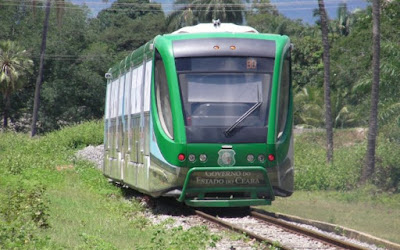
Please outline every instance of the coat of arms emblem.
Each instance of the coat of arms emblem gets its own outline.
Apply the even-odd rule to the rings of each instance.
[[[218,165],[222,166],[223,167],[233,166],[236,163],[235,158],[235,151],[231,149],[222,149],[218,152],[219,156],[218,161]]]

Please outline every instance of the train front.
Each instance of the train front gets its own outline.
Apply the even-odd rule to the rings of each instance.
[[[293,156],[291,87],[290,82],[290,50],[289,39],[285,36],[250,34],[214,33],[216,34],[183,34],[159,36],[154,41],[154,69],[152,95],[152,114],[150,150],[153,182],[164,190],[163,196],[173,196],[191,206],[225,207],[259,205],[271,204],[276,195],[289,196],[293,191]]]

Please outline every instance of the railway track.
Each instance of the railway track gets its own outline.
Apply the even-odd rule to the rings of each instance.
[[[344,241],[310,230],[292,224],[272,217],[255,211],[250,210],[246,219],[242,218],[221,218],[207,213],[203,211],[195,210],[195,213],[199,216],[207,220],[234,231],[245,235],[262,243],[282,249],[355,249],[368,249],[349,242]],[[278,231],[279,239],[268,232],[274,231],[275,235]]]

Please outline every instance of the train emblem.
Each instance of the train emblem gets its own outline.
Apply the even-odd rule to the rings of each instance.
[[[235,159],[235,154],[236,154],[234,150],[230,149],[222,149],[218,152],[219,156],[218,161],[218,165],[224,167],[234,166],[236,162]]]

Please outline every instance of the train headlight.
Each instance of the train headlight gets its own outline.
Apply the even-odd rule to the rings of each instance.
[[[180,153],[178,156],[178,160],[180,161],[184,161],[186,157],[185,156],[183,153]]]
[[[254,162],[255,158],[254,155],[250,154],[248,155],[247,156],[247,161],[251,163]]]
[[[188,159],[190,162],[195,162],[196,158],[197,157],[193,154],[189,154]]]
[[[199,158],[201,162],[206,162],[207,160],[207,155],[205,154],[200,154]]]
[[[258,155],[257,160],[258,158],[258,161],[262,163],[265,162],[265,156],[263,154],[259,154],[261,155]]]

